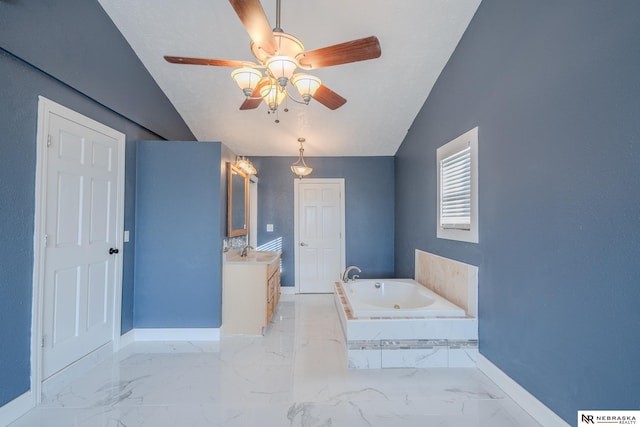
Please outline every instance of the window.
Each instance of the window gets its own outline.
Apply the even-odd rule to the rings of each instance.
[[[454,240],[478,243],[477,162],[477,139],[478,129],[477,127],[437,149],[438,194],[437,237]]]

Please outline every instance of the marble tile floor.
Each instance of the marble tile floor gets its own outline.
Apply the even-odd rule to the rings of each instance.
[[[474,368],[351,370],[347,368],[344,340],[331,295],[285,295],[279,305],[275,316],[264,337],[225,337],[219,342],[138,342],[130,345],[53,395],[44,396],[43,403],[13,423],[11,427],[43,426],[52,427],[139,427],[189,426],[270,427],[388,426],[393,427],[458,426],[539,426],[535,421],[482,373]]]

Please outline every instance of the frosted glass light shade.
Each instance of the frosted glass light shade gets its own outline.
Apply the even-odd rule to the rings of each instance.
[[[259,81],[262,77],[262,75],[259,71],[252,68],[244,67],[234,70],[231,74],[231,76],[240,88],[242,89],[245,96],[251,96],[252,93]]]
[[[270,110],[276,110],[279,105],[283,102],[286,97],[286,90],[280,88],[275,82],[270,84],[264,85],[260,90],[261,96],[267,105],[269,106]]]
[[[293,165],[292,164],[291,169],[294,174],[300,178],[309,175],[312,171],[314,169],[305,165]]]
[[[286,80],[290,79],[297,67],[297,63],[291,58],[286,56],[275,56],[266,61],[266,67],[269,71],[272,77],[278,80],[281,86],[287,85],[286,84]],[[281,79],[286,79],[283,85]]]
[[[236,161],[236,167],[238,167],[243,170],[250,175],[254,174],[253,175],[257,174],[257,170],[256,169],[250,161],[245,157],[239,157]]]
[[[308,103],[313,96],[317,90],[321,85],[321,80],[314,76],[306,74],[298,73],[291,76],[291,82],[296,88],[305,102]]]

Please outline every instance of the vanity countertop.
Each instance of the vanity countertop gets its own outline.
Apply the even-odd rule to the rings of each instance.
[[[249,251],[248,255],[242,258],[239,253],[232,253],[225,255],[225,262],[231,264],[269,264],[275,260],[281,253],[277,251]]]

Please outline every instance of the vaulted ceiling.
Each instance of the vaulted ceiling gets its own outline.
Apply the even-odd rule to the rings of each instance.
[[[319,69],[312,72],[329,88],[347,99],[347,103],[335,111],[313,100],[308,106],[287,102],[288,112],[279,111],[278,115],[268,114],[264,103],[256,110],[240,111],[244,96],[230,76],[234,68],[170,64],[163,59],[164,55],[255,61],[249,49],[250,38],[229,2],[224,0],[98,0],[102,6],[197,138],[202,141],[221,141],[238,154],[252,156],[297,156],[299,137],[305,137],[305,156],[381,156],[394,155],[477,9],[481,0],[406,0],[394,2],[379,0],[282,0],[281,25],[283,31],[299,38],[309,50],[374,35],[379,39],[382,53],[380,58]],[[262,0],[262,4],[272,28],[276,22],[276,0]]]

